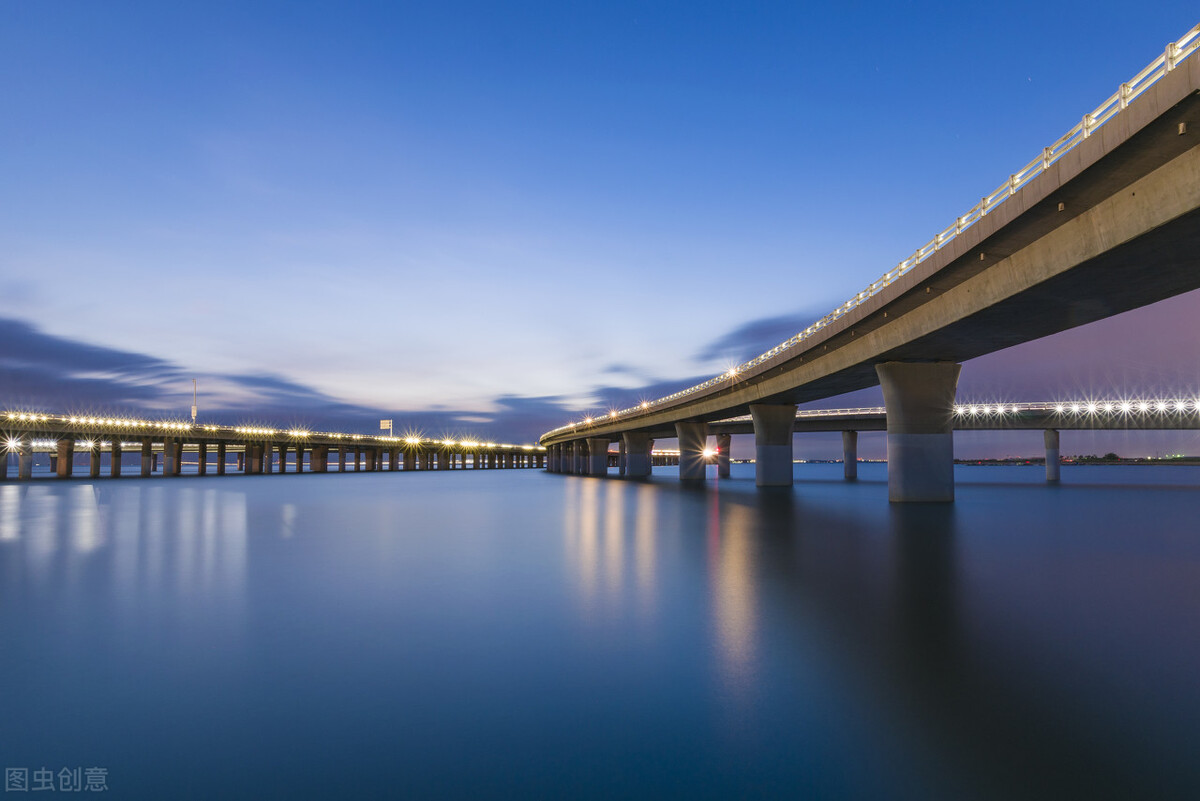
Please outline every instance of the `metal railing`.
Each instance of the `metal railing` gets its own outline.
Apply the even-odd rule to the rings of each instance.
[[[1081,121],[1003,183],[966,213],[903,261],[847,301],[794,336],[754,358],[704,382],[652,401],[644,401],[638,406],[612,411],[605,416],[564,425],[546,432],[543,437],[586,428],[591,425],[648,413],[657,407],[736,379],[741,374],[795,347],[830,325],[903,276],[975,224],[1126,108],[1133,101],[1200,48],[1200,23],[1178,40],[1167,45],[1165,51],[1090,113],[1084,115]]]

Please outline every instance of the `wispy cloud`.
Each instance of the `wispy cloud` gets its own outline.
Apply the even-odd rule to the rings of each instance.
[[[743,362],[766,351],[796,334],[824,314],[823,312],[801,313],[756,319],[741,325],[705,345],[693,358],[699,363],[711,362],[716,359]]]

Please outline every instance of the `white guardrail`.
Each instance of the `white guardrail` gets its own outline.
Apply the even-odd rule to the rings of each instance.
[[[591,425],[649,412],[655,407],[735,379],[737,375],[797,346],[897,280],[981,219],[1127,107],[1130,103],[1200,48],[1200,23],[1177,41],[1167,45],[1163,54],[1150,63],[1077,124],[991,193],[981,199],[979,203],[911,255],[840,306],[791,338],[754,358],[704,382],[656,400],[642,402],[639,406],[610,411],[606,416],[570,423],[547,432],[544,437]]]

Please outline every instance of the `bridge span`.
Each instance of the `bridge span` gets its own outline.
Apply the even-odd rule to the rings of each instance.
[[[704,478],[703,446],[714,422],[749,414],[756,442],[756,480],[760,487],[792,483],[792,436],[797,405],[880,384],[884,395],[889,467],[889,498],[894,501],[952,501],[954,496],[952,439],[956,387],[962,361],[1137,308],[1200,287],[1200,56],[1200,28],[1198,24],[1081,121],[965,214],[867,288],[796,336],[726,373],[662,398],[555,428],[541,437],[541,445],[580,447],[583,441],[621,441],[628,453],[642,453],[654,433],[667,429],[680,441],[682,481]],[[629,464],[634,474],[649,468],[640,462]]]
[[[1060,430],[1200,430],[1200,398],[1192,400],[1175,399],[1105,400],[1061,402],[958,404],[953,408],[952,431],[1042,430],[1044,437],[1047,481],[1056,482],[1060,477]],[[622,438],[616,454],[610,454],[608,438],[589,438],[579,442],[549,446],[547,469],[553,472],[604,476],[615,463],[619,476],[648,476],[651,466],[664,463],[654,458],[660,452],[652,450],[656,438],[673,438],[676,431],[665,428],[649,432],[645,453],[629,453]],[[857,478],[857,433],[887,431],[887,407],[868,407],[852,409],[813,409],[796,411],[792,427],[792,433],[842,432],[845,478]],[[718,478],[729,478],[732,435],[756,434],[752,415],[709,423],[707,436],[715,436],[716,448],[702,447],[703,462],[716,461]],[[674,460],[665,463],[678,465],[682,452],[673,452]]]

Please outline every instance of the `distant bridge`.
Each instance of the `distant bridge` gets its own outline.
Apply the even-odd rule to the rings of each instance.
[[[958,404],[953,409],[952,430],[1042,430],[1044,434],[1047,480],[1052,482],[1060,480],[1059,430],[1200,430],[1200,399],[1141,399],[1134,399],[1006,403]],[[886,406],[865,408],[797,410],[792,427],[792,433],[841,432],[843,436],[843,459],[846,479],[857,478],[857,434],[862,431],[887,431]],[[607,440],[597,438],[561,446],[551,446],[548,465],[549,471],[587,475],[607,475],[609,467],[617,466],[619,476],[633,475],[624,440],[619,442],[617,454],[609,453]],[[704,462],[716,461],[718,477],[729,477],[731,436],[755,433],[753,417],[745,416],[708,424],[708,434],[716,436],[716,448],[702,448]],[[671,458],[663,460],[659,451],[651,451],[652,466],[678,464],[681,452],[671,452]],[[654,436],[672,438],[675,433],[667,428],[651,433],[648,448],[653,448]]]
[[[704,478],[703,445],[714,423],[749,413],[756,442],[756,480],[759,485],[790,485],[795,406],[881,383],[887,412],[889,496],[893,501],[952,501],[955,390],[961,361],[1140,307],[1200,287],[1200,58],[1192,57],[1200,46],[1199,24],[988,196],[877,281],[796,336],[728,372],[668,396],[553,429],[539,440],[554,453],[566,447],[606,450],[608,441],[621,440],[630,457],[627,474],[645,475],[650,465],[642,456],[653,433],[667,428],[680,441],[680,479]]]
[[[335,471],[430,470],[513,468],[544,468],[546,448],[536,445],[519,445],[451,439],[433,439],[415,435],[400,437],[247,426],[233,427],[166,420],[62,415],[23,411],[0,414],[0,444],[4,449],[0,464],[0,479],[8,478],[9,464],[15,453],[18,479],[31,479],[35,452],[50,452],[51,472],[61,479],[73,477],[77,452],[88,454],[87,474],[93,479],[102,475],[102,454],[108,454],[108,475],[115,478],[124,474],[126,453],[140,453],[140,465],[128,467],[142,475],[180,476],[183,472],[184,454],[195,455],[196,472],[201,475],[223,475],[232,470],[246,475],[293,471],[322,473]]]

